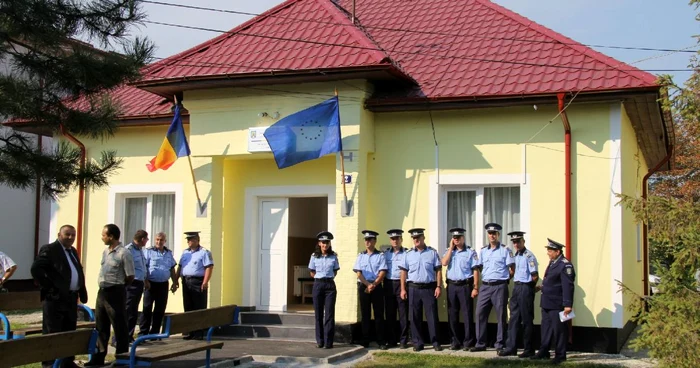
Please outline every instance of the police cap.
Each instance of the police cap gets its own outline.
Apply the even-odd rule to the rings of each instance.
[[[415,228],[408,230],[408,231],[412,238],[416,238],[422,235],[424,235],[424,228]]]
[[[502,226],[496,223],[489,223],[485,225],[485,228],[487,232],[492,232],[494,231],[499,232],[502,230]]]
[[[332,238],[334,238],[332,233],[327,231],[323,231],[317,234],[317,239],[320,241],[329,241],[334,239]]]
[[[451,228],[449,231],[451,236],[453,237],[457,237],[464,236],[466,232],[467,231],[463,228],[455,227],[456,228]]]
[[[376,239],[379,234],[380,233],[370,230],[363,230],[362,233],[364,235],[364,239]]]
[[[518,231],[513,231],[509,233],[506,235],[510,236],[511,241],[522,240],[525,233],[526,232]]]
[[[401,237],[404,231],[401,229],[391,229],[387,231],[387,235],[388,234],[390,238],[399,237]]]
[[[200,231],[189,231],[184,233],[186,237],[186,239],[194,238],[199,236]]]
[[[565,247],[565,245],[547,238],[548,242],[548,243],[546,246],[546,248],[556,250],[563,250],[561,249]]]

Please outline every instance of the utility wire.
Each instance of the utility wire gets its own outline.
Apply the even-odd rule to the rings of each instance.
[[[500,37],[476,35],[460,35],[460,37],[465,37],[509,41],[514,41],[532,43],[553,44],[572,45],[577,46],[581,45],[589,47],[628,50],[669,52],[696,53],[700,50],[677,49],[642,47],[612,45],[594,44],[583,44],[575,42],[565,42],[550,40],[537,40],[512,37]],[[255,13],[215,8],[171,3],[159,1],[142,0],[143,3],[188,9],[207,11],[250,16],[259,16],[263,14]],[[370,29],[375,29],[385,31],[401,32],[430,35],[451,36],[458,36],[457,34],[442,32],[417,30],[402,28],[362,25],[363,28]],[[305,19],[279,15],[280,14],[269,14],[266,16],[296,21],[307,22],[348,27],[357,27],[352,24],[344,24],[313,19]]]
[[[317,41],[257,34],[240,31],[227,31],[210,28],[193,26],[171,23],[151,21],[145,21],[145,23],[187,29],[204,31],[225,34],[238,35],[283,41],[290,41],[322,46],[329,46],[374,51],[385,52],[378,48],[369,47],[357,45],[348,45]],[[500,60],[454,55],[446,56],[437,55],[426,52],[416,52],[393,50],[392,52],[399,54],[418,56],[432,56],[439,59],[458,59],[476,61],[538,67],[546,67],[562,69],[567,69],[587,71],[609,71],[613,70],[620,71],[637,71],[641,69],[624,69],[612,67],[606,68],[595,68],[564,65],[545,64],[517,61]],[[694,71],[693,69],[646,69],[647,72],[677,72]],[[177,59],[172,61],[176,63]]]

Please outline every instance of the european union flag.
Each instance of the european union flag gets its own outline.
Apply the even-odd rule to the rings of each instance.
[[[279,170],[305,161],[316,159],[331,153],[342,151],[338,97],[336,96],[319,104],[293,114],[282,119],[265,130],[264,135],[273,153]]]

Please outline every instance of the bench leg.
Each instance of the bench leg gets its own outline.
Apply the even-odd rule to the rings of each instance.
[[[210,365],[211,351],[209,348],[206,352],[206,368],[210,368]]]

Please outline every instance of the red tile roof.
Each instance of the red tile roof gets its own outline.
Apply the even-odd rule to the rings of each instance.
[[[289,0],[220,36],[179,54],[152,65],[144,77],[144,81],[171,79],[262,73],[267,74],[271,71],[288,70],[329,69],[368,66],[391,65],[389,57],[359,29],[353,26],[347,15],[340,9],[328,0]],[[305,40],[301,42],[294,39]]]
[[[302,71],[385,65],[394,65],[416,81],[416,85],[373,97],[395,99],[464,99],[553,94],[559,92],[586,92],[657,88],[656,77],[606,56],[487,0],[356,0],[357,26],[353,26],[349,18],[353,0],[337,0],[337,6],[330,0],[288,0],[276,7],[220,36],[198,46],[154,64],[146,69],[144,83],[149,84],[175,80],[203,78],[222,78],[233,75],[251,75],[273,71]],[[154,103],[159,98],[136,97],[129,86],[123,101],[136,104],[127,106],[127,114],[156,112]]]

